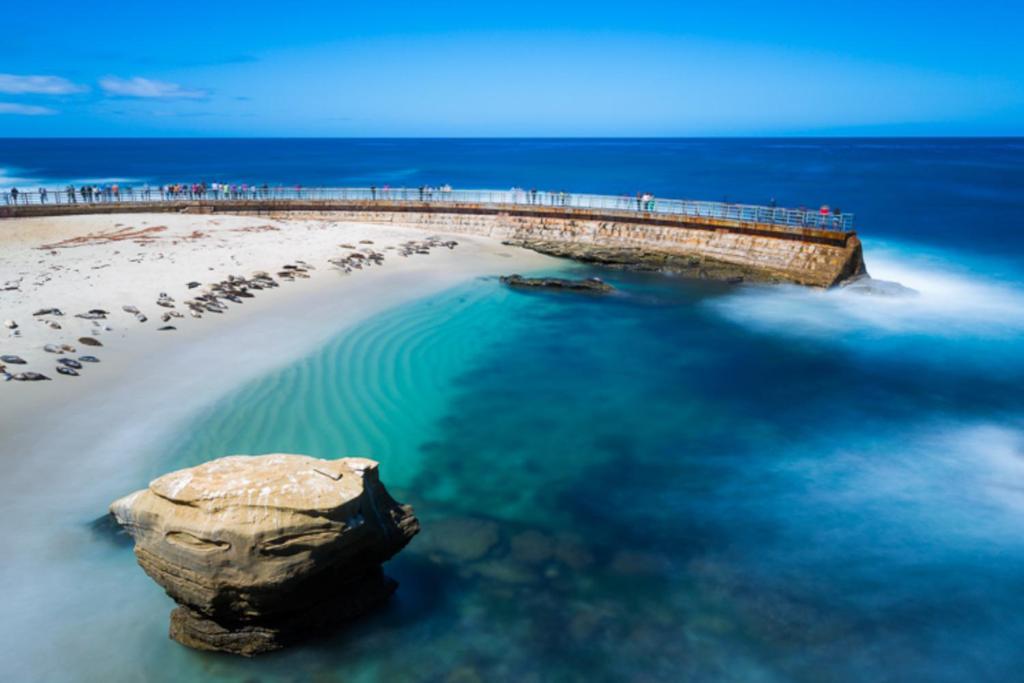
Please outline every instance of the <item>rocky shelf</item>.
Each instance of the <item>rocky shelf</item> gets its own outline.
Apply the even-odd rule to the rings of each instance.
[[[776,277],[762,269],[717,260],[706,256],[674,253],[636,248],[625,248],[602,246],[579,242],[524,240],[508,240],[504,244],[526,248],[548,255],[628,270],[664,272],[699,279],[733,282],[784,282],[786,278]]]
[[[519,288],[543,289],[605,293],[613,291],[613,287],[598,278],[575,279],[553,278],[530,278],[517,274],[500,277],[500,281],[507,286]]]

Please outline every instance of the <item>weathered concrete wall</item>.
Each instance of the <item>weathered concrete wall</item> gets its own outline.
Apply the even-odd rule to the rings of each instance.
[[[0,217],[86,213],[177,211],[285,216],[308,215],[340,221],[404,224],[442,232],[481,235],[514,241],[529,246],[533,243],[556,243],[692,257],[736,266],[758,279],[790,282],[827,288],[864,271],[861,246],[856,234],[809,228],[797,228],[731,220],[611,210],[606,211],[529,205],[504,208],[462,204],[420,204],[413,202],[359,202],[284,200],[209,201],[0,207]]]
[[[846,278],[863,271],[861,247],[856,235],[816,230],[796,232],[759,230],[760,226],[735,226],[691,225],[672,220],[669,224],[652,224],[648,222],[499,214],[495,215],[470,215],[406,212],[357,211],[319,214],[335,220],[413,225],[442,232],[483,235],[526,244],[537,242],[558,242],[696,256],[731,264],[759,272],[759,279],[776,280],[821,287],[831,287]]]

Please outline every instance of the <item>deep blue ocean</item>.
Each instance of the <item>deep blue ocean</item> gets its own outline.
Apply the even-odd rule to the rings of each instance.
[[[81,680],[125,672],[153,680],[324,681],[1011,681],[1024,671],[1024,223],[1024,140],[1020,139],[762,139],[741,140],[0,140],[0,185],[113,180],[125,183],[189,181],[414,186],[422,184],[621,193],[800,206],[827,203],[855,213],[869,272],[917,289],[919,296],[892,299],[781,286],[735,286],[565,264],[560,272],[603,277],[618,288],[609,298],[509,291],[489,277],[389,311],[337,336],[321,349],[232,392],[144,456],[147,476],[232,453],[296,452],[325,457],[365,455],[382,461],[382,477],[398,499],[414,504],[425,531],[385,568],[401,585],[383,612],[302,646],[251,661],[192,652],[164,638],[169,603],[133,563],[130,548],[88,530],[99,509],[52,533],[84,577],[114,570],[157,603],[122,609],[146,646],[127,651],[84,629],[73,631]],[[93,599],[116,606],[117,588],[101,582]]]

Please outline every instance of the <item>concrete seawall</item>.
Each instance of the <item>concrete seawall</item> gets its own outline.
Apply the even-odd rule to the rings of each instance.
[[[683,264],[682,270],[710,278],[731,277],[761,281],[787,282],[828,288],[865,271],[861,245],[856,233],[740,220],[646,212],[530,205],[501,206],[461,203],[439,203],[379,200],[373,201],[240,199],[2,206],[0,218],[105,213],[160,212],[223,213],[289,217],[307,215],[339,221],[404,224],[443,232],[490,236],[549,253],[610,263]]]

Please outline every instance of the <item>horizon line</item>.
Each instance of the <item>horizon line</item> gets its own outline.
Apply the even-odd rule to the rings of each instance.
[[[97,136],[90,135],[80,136],[55,135],[49,136],[0,136],[1,141],[24,140],[170,140],[174,139],[211,140],[468,140],[653,140],[758,140],[775,139],[798,140],[867,140],[888,139],[953,140],[1024,140],[1024,134],[1003,135],[995,134],[962,135],[886,134],[864,135],[814,134],[787,135],[696,135],[636,136],[478,136],[407,136],[403,135],[381,136],[330,136],[308,135],[283,136],[181,135],[133,136],[129,135]]]

